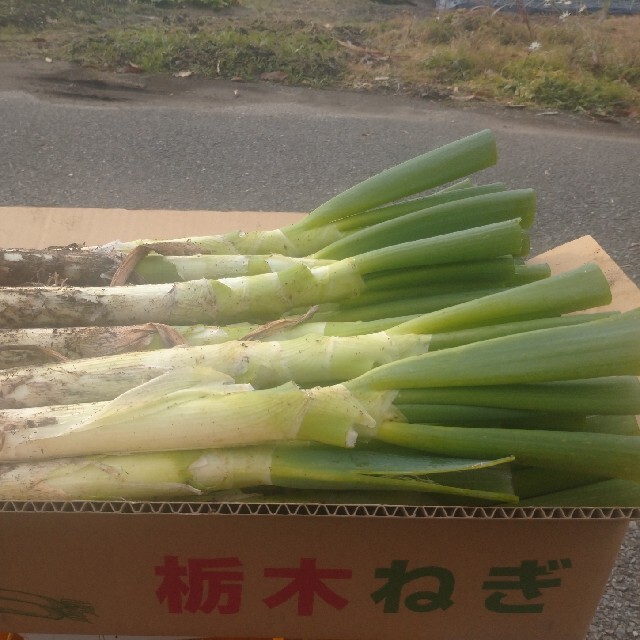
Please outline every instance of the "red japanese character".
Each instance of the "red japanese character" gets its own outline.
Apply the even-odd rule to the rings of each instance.
[[[230,570],[242,566],[240,561],[237,557],[221,558],[200,558],[188,559],[186,567],[179,564],[177,556],[166,556],[164,565],[156,568],[156,574],[164,578],[156,594],[160,602],[167,601],[168,608],[171,613],[181,613],[183,609],[183,596],[187,596],[184,610],[193,613],[198,611],[209,613],[217,609],[220,614],[233,614],[240,610],[242,590],[241,582],[244,575],[242,571]],[[187,576],[187,582],[181,579]]]
[[[178,556],[164,556],[164,565],[155,567],[155,575],[163,577],[159,588],[156,591],[156,595],[160,603],[167,601],[168,609],[170,613],[182,613],[182,596],[188,593],[189,589],[188,585],[183,582],[182,578],[187,576],[187,568],[179,564]]]
[[[340,610],[348,604],[348,600],[340,596],[324,584],[323,580],[332,579],[351,579],[352,571],[348,569],[317,569],[315,558],[302,558],[299,568],[267,568],[263,571],[266,578],[292,578],[291,582],[279,591],[263,600],[270,609],[280,605],[298,594],[298,616],[310,616],[313,612],[314,596],[317,595],[328,604],[336,609]]]

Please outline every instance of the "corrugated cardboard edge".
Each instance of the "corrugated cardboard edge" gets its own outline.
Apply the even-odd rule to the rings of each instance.
[[[28,502],[10,501],[0,503],[0,512],[29,513],[78,513],[141,514],[210,515],[228,516],[241,515],[324,517],[404,518],[419,519],[445,518],[464,519],[555,519],[560,518],[583,519],[640,519],[640,507],[570,507],[503,507],[433,506],[370,504],[271,503],[197,502],[152,502],[112,501]]]

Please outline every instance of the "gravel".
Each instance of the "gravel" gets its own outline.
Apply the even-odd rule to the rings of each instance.
[[[619,553],[617,560],[591,626],[586,640],[632,640],[640,637],[640,522],[632,521]]]

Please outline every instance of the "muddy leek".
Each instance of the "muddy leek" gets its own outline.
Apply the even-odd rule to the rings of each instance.
[[[288,341],[228,341],[221,344],[136,353],[127,353],[39,366],[0,371],[0,409],[109,400],[142,382],[151,380],[168,371],[188,367],[205,366],[221,371],[242,383],[249,383],[258,388],[270,387],[292,381],[305,387],[344,381],[368,371],[382,363],[425,352],[428,348],[429,336],[409,335],[390,338],[383,332],[359,336],[341,337],[306,335]]]
[[[304,385],[324,384],[349,380],[383,363],[413,355],[425,353],[429,348],[430,336],[411,333],[408,329],[420,327],[410,320],[382,333],[345,339],[309,335],[292,341],[240,342],[227,342],[217,345],[174,349],[158,352],[124,354],[44,366],[0,371],[0,385],[4,388],[0,400],[0,408],[22,407],[69,402],[87,402],[113,398],[135,384],[152,378],[176,366],[193,366],[202,364],[221,370],[241,382],[248,382],[259,387],[279,384],[288,380]],[[609,298],[609,287],[598,268],[592,268],[550,278],[438,312],[423,317],[419,326],[427,326],[433,317],[442,329],[449,314],[454,327],[471,326],[479,319],[478,324],[510,320],[514,316],[527,315],[552,316],[589,307],[595,299]],[[536,303],[520,293],[527,289],[535,291]],[[457,384],[468,386],[476,383],[458,380]],[[437,386],[450,386],[443,377]],[[396,388],[401,389],[407,385],[399,383]],[[490,351],[483,359],[492,357]],[[76,383],[80,377],[85,384]]]
[[[0,327],[110,325],[150,323],[176,324],[268,320],[280,317],[286,312],[299,307],[342,300],[358,295],[366,290],[365,275],[391,269],[443,264],[454,261],[482,260],[505,255],[519,255],[523,241],[522,230],[517,219],[378,249],[321,267],[310,268],[300,265],[279,272],[216,280],[197,280],[167,284],[105,287],[17,287],[0,288]]]
[[[248,385],[235,384],[231,378],[208,369],[191,368],[169,372],[125,392],[110,402],[63,407],[60,420],[55,407],[47,407],[37,414],[29,410],[27,419],[20,425],[17,410],[7,412],[6,419],[11,428],[4,433],[0,454],[1,461],[57,458],[92,455],[239,446],[297,439],[316,441],[340,447],[353,447],[359,434],[370,436],[381,419],[398,416],[392,405],[395,392],[354,394],[343,385],[303,389],[290,382],[267,390],[254,390]],[[33,427],[34,415],[39,426]]]
[[[421,455],[399,450],[344,450],[310,443],[300,442],[221,449],[108,456],[95,456],[18,464],[0,468],[0,500],[51,500],[186,499],[199,496],[215,499],[216,494],[230,490],[266,486],[319,490],[359,490],[412,491],[511,502],[518,500],[512,490],[508,457],[494,460],[459,459]]]
[[[159,326],[153,323],[112,327],[91,327],[0,329],[0,369],[39,365],[69,359],[88,358],[129,352],[154,350],[183,343],[190,346],[200,346],[218,344],[232,340],[288,340],[308,335],[315,335],[339,337],[365,335],[384,331],[416,316],[411,316],[365,321],[308,321],[299,316],[264,324],[240,323],[222,326],[199,325],[171,327],[181,339],[177,342],[166,341]],[[428,350],[436,350],[500,336],[519,333],[536,329],[582,323],[609,317],[612,313],[586,313],[573,315],[502,324],[431,335]],[[46,350],[51,350],[63,357],[57,359],[48,354]],[[43,351],[33,350],[31,346],[42,347]]]
[[[438,235],[520,216],[523,226],[529,226],[533,213],[533,197],[531,191],[523,190],[496,194],[496,186],[484,188],[463,189],[446,194],[435,194],[420,200],[421,207],[415,202],[403,203],[371,212],[377,215],[367,216],[368,223],[356,231],[346,228],[335,232],[340,239],[329,244],[332,253],[336,253],[334,247],[343,246],[339,257],[346,257],[391,244]],[[163,255],[153,252],[138,256],[125,279],[136,284],[150,284],[202,279],[217,279],[281,271],[300,264],[311,268],[329,264],[334,260],[322,259],[319,254],[306,257],[294,257],[277,254],[231,254]],[[40,283],[61,282],[73,286],[99,286],[109,284],[119,266],[124,262],[126,254],[107,250],[87,251],[73,249],[53,249],[46,251],[22,250],[0,251],[0,286],[27,286]],[[385,220],[392,217],[395,221],[392,234]],[[367,230],[370,240],[366,243],[359,237]],[[341,227],[348,227],[349,219],[341,223]],[[410,215],[402,213],[403,209],[414,212]],[[343,243],[353,236],[354,240]]]
[[[215,450],[207,453],[190,466],[196,486],[206,490],[268,484],[286,488],[334,490],[395,490],[448,494],[496,500],[500,494],[510,501],[517,500],[512,493],[509,470],[505,463],[512,461],[510,457],[488,460],[452,458],[419,455],[397,449],[362,449],[340,450],[331,447],[301,443],[297,446],[279,444],[269,447],[253,447],[231,450]]]

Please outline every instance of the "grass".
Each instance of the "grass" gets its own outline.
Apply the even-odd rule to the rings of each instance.
[[[182,70],[209,77],[256,79],[263,77],[290,84],[375,91],[581,112],[597,116],[640,117],[640,16],[603,18],[599,15],[530,16],[525,22],[522,17],[481,10],[429,14],[408,10],[406,5],[359,0],[343,3],[332,0],[317,0],[313,3],[288,0],[29,0],[0,0],[0,57],[42,57],[43,48],[56,57],[116,70],[131,64],[148,73],[175,73]]]
[[[503,103],[587,112],[598,115],[637,116],[640,111],[640,41],[637,37],[640,27],[640,16],[604,19],[599,16],[571,16],[564,19],[538,16],[529,18],[530,29],[518,16],[481,12],[453,12],[417,22],[404,18],[371,27],[368,42],[389,52],[394,61],[370,70],[360,69],[360,76],[368,75],[370,84],[375,82],[375,77],[386,76],[418,91],[437,87],[444,95],[469,97]]]
[[[189,71],[208,77],[256,79],[267,73],[280,74],[275,77],[293,84],[320,87],[335,83],[344,73],[346,57],[334,40],[326,32],[311,25],[271,24],[256,22],[245,28],[224,27],[214,31],[199,29],[186,30],[173,26],[132,28],[126,31],[116,30],[97,36],[90,37],[69,47],[69,52],[74,59],[90,60],[103,66],[120,67],[132,62],[150,73]]]

